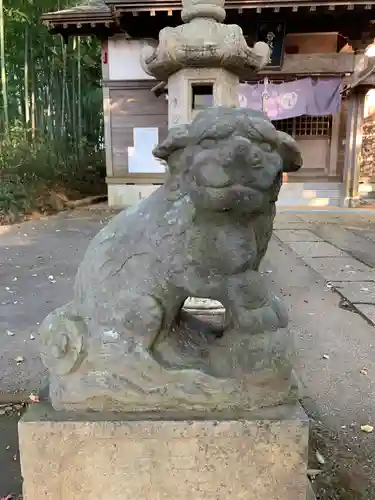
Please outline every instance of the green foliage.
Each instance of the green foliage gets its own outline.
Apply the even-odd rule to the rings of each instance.
[[[40,191],[54,188],[73,192],[77,195],[95,194],[103,188],[103,179],[105,174],[103,144],[103,124],[100,55],[100,44],[96,39],[73,37],[66,45],[59,36],[52,36],[39,20],[43,12],[67,8],[77,3],[73,0],[3,0],[4,39],[0,41],[5,55],[0,62],[0,67],[4,69],[6,78],[2,83],[3,98],[0,102],[0,213],[21,212],[33,207]]]
[[[45,134],[38,133],[32,141],[28,139],[24,129],[20,127],[11,127],[8,136],[0,141],[0,220],[7,220],[7,214],[17,215],[33,208],[40,206],[40,200],[47,195],[50,190],[66,194],[83,195],[98,194],[102,192],[102,180],[105,176],[104,155],[102,150],[96,151],[87,141],[82,140],[77,151],[65,138],[52,140]]]
[[[1,182],[0,187],[0,221],[4,216],[4,218],[11,215],[17,215],[18,213],[26,211],[28,207],[28,194],[24,186],[21,181],[18,177],[13,177]]]

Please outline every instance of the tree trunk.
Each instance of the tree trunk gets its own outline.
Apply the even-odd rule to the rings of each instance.
[[[3,0],[0,0],[0,55],[1,75],[2,95],[3,99],[4,117],[4,132],[7,137],[9,130],[9,115],[8,102],[7,83],[7,79],[5,61],[5,45],[4,22],[4,13]]]
[[[78,133],[79,141],[81,144],[82,134],[82,85],[81,62],[81,38],[79,35],[77,38],[78,48],[78,52],[77,56],[78,60],[78,111]]]
[[[25,123],[27,130],[30,125],[30,107],[29,84],[29,59],[28,55],[29,51],[29,30],[26,24],[25,33],[25,43],[24,66],[24,95],[25,117]]]
[[[67,49],[66,44],[65,44],[63,39],[61,38],[62,49],[63,65],[63,72],[62,85],[61,94],[62,98],[61,105],[61,128],[60,132],[62,137],[64,136],[65,124],[65,105],[66,91],[67,69]]]

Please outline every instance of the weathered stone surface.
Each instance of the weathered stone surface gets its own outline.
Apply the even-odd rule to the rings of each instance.
[[[241,28],[237,25],[230,25],[218,23],[213,20],[199,18],[186,24],[174,28],[168,27],[162,29],[159,34],[159,46],[153,53],[150,46],[145,48],[143,54],[144,61],[143,65],[147,71],[158,79],[164,80],[177,71],[185,67],[222,67],[244,78],[249,76],[267,64],[269,55],[268,46],[262,42],[257,42],[253,49],[247,45]]]
[[[366,318],[369,321],[374,325],[375,325],[375,304],[355,304],[355,306]]]
[[[192,86],[208,82],[213,85],[213,106],[221,106],[229,108],[239,108],[239,77],[233,73],[221,68],[203,68],[189,67],[176,72],[168,78],[168,119],[169,127],[172,127],[189,123],[194,119],[199,112],[194,105],[194,99],[192,90]]]
[[[225,309],[221,303],[210,299],[189,298],[184,302],[183,310],[194,313],[201,312],[205,313],[218,314],[225,314]]]
[[[257,415],[243,414],[235,417],[228,415],[192,415],[184,419],[163,414],[137,415],[108,415],[94,414],[78,417],[51,412],[41,406],[30,408],[19,424],[22,475],[24,479],[24,500],[46,499],[51,500],[125,500],[144,499],[187,500],[194,499],[223,500],[245,498],[256,500],[306,500],[308,482],[306,474],[308,435],[308,419],[299,407],[284,407],[261,412]]]
[[[311,241],[305,242],[298,242],[289,242],[287,243],[294,252],[298,255],[302,257],[320,258],[329,257],[345,257],[349,256],[338,248],[326,242]]]
[[[305,255],[304,259],[307,264],[324,277],[328,281],[349,281],[358,282],[370,280],[375,280],[375,271],[371,268],[351,257],[328,257],[321,259],[311,258]]]
[[[351,282],[344,281],[342,282],[335,281],[334,287],[348,300],[354,304],[372,305],[375,306],[375,281]]]
[[[184,2],[182,13],[182,20],[188,24],[172,27],[163,28],[159,34],[159,44],[157,48],[149,46],[142,51],[142,64],[146,72],[161,80],[166,80],[174,73],[184,68],[191,67],[211,68],[212,67],[223,68],[245,78],[268,63],[270,53],[268,45],[263,42],[257,42],[252,49],[247,45],[241,28],[237,25],[221,24],[225,17],[224,0],[193,0]]]
[[[361,156],[360,167],[360,181],[366,183],[374,183],[375,179],[375,164],[374,160],[375,142],[375,117],[372,112],[369,116],[365,117],[363,125],[363,135]],[[374,193],[370,192],[370,198],[374,198]]]
[[[170,173],[164,185],[138,205],[119,214],[91,242],[77,274],[72,302],[47,317],[41,328],[42,358],[50,373],[50,396],[55,409],[132,410],[169,409],[256,408],[288,401],[296,395],[291,380],[293,352],[284,305],[266,286],[258,267],[266,251],[271,234],[276,202],[282,180],[282,172],[298,169],[301,165],[301,155],[293,139],[277,131],[262,113],[251,110],[215,108],[203,112],[189,125],[173,128],[165,141],[156,148],[155,155],[168,163]],[[227,323],[223,336],[205,330],[200,326],[179,325],[179,311],[188,296],[216,299],[226,307]]]
[[[309,230],[303,229],[290,229],[292,230],[284,229],[275,229],[274,234],[282,241],[286,243],[293,242],[315,242],[324,241],[323,239],[317,236]]]

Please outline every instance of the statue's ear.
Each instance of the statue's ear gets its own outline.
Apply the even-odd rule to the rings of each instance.
[[[168,162],[168,157],[175,151],[183,148],[187,146],[189,141],[189,132],[188,125],[182,125],[180,126],[172,127],[169,131],[166,139],[156,146],[153,151],[153,154],[155,157]]]
[[[296,142],[290,135],[280,131],[278,131],[278,136],[279,140],[278,151],[282,159],[283,163],[283,172],[294,172],[298,170],[302,167],[303,163],[302,155],[300,150]]]

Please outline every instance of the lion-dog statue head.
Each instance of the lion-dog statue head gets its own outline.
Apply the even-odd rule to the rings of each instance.
[[[249,109],[234,109],[217,107],[199,114],[191,124],[175,127],[170,130],[167,139],[154,149],[154,155],[168,163],[170,175],[174,183],[178,178],[178,186],[182,192],[187,192],[196,207],[218,212],[231,210],[249,214],[265,210],[268,204],[276,201],[282,184],[282,174],[296,171],[302,167],[301,153],[294,139],[286,133],[278,131],[262,112]]]

